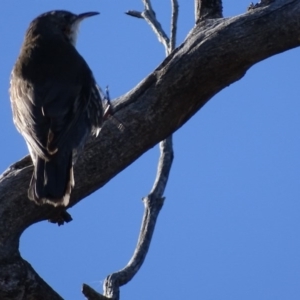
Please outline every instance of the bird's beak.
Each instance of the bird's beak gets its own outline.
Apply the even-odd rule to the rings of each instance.
[[[79,27],[81,22],[86,18],[97,15],[100,13],[98,12],[85,12],[87,13],[83,13],[76,16],[72,23],[68,29],[67,35],[71,43],[75,46],[77,38]]]
[[[99,12],[88,12],[84,13],[77,15],[76,20],[76,22],[81,22],[83,19],[93,16],[100,14]]]

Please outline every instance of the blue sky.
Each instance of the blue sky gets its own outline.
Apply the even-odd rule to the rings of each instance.
[[[266,60],[251,68],[241,80],[220,92],[185,125],[174,134],[175,159],[166,192],[166,202],[160,214],[150,251],[142,268],[136,277],[121,289],[121,300],[199,299],[204,300],[275,300],[284,299],[295,300],[300,298],[300,223],[299,219],[300,203],[300,146],[299,135],[300,121],[299,49],[294,49]],[[51,286],[66,299],[82,299],[81,284],[86,283],[101,292],[103,281],[108,274],[123,267],[131,257],[139,231],[143,210],[142,198],[150,191],[155,175],[158,151],[156,146],[103,187],[70,210],[74,220],[65,226],[59,227],[44,221],[31,227],[22,235],[20,249],[22,255]],[[8,93],[10,71],[17,57],[25,31],[30,21],[40,13],[54,9],[66,9],[73,12],[100,11],[101,15],[85,21],[82,26],[77,48],[89,64],[100,86],[109,85],[112,98],[117,97],[127,92],[153,71],[164,58],[164,49],[145,22],[123,14],[128,9],[142,10],[142,0],[38,1],[11,1],[3,1],[0,28],[1,48],[0,65],[0,89],[1,103],[0,120],[2,145],[0,167],[3,172],[8,166],[28,153],[25,143],[13,126]],[[183,41],[194,22],[193,1],[179,1],[178,45]],[[248,0],[228,1],[223,1],[225,18],[244,13],[249,4]],[[155,0],[153,5],[164,28],[169,27],[170,1]]]

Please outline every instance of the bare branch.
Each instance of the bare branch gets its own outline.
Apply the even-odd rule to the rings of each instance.
[[[155,19],[156,17],[155,13],[152,7],[151,0],[142,0],[142,1],[144,4],[144,10],[151,11],[153,14]]]
[[[88,300],[107,300],[112,298],[108,298],[100,294],[93,289],[89,286],[87,284],[83,284],[82,291],[82,292]]]
[[[154,195],[149,195],[143,200],[145,207],[141,230],[136,248],[133,256],[125,268],[118,272],[114,273],[110,275],[105,279],[104,286],[104,295],[109,298],[115,300],[119,299],[119,287],[129,282],[135,275],[138,271],[142,265],[148,252],[152,237],[155,227],[157,218],[163,204],[164,198],[157,199]]]
[[[161,25],[156,18],[156,16],[155,12],[152,7],[151,2],[150,0],[142,0],[144,4],[144,11],[141,13],[137,11],[133,10],[130,10],[126,12],[126,14],[134,17],[146,19],[144,20],[149,24],[153,31],[156,35],[159,41],[163,44],[165,49],[166,49],[166,55],[170,54],[169,53],[167,49],[169,48],[170,42],[169,38],[166,34]]]
[[[91,139],[75,167],[76,185],[71,197],[71,206],[75,205],[90,194],[102,187],[115,176],[160,141],[166,138],[182,126],[216,94],[226,87],[242,78],[250,67],[267,58],[299,46],[300,42],[298,35],[300,28],[300,0],[277,0],[271,5],[231,18],[211,20],[194,28],[183,44],[174,50],[165,61],[131,91],[113,102],[116,116],[126,127],[123,133],[107,120],[97,139]],[[20,257],[19,253],[19,237],[30,225],[47,219],[57,211],[53,206],[38,206],[27,199],[27,190],[32,173],[31,161],[28,156],[7,169],[0,177],[0,268],[0,299],[18,299],[22,297],[9,297],[6,295],[22,295],[23,299],[30,299],[32,290],[43,297],[31,299],[46,299],[43,295],[48,293],[50,299],[60,299],[58,295],[45,286],[33,269],[21,257],[19,268],[10,268],[16,257]],[[20,287],[24,287],[23,294],[19,294]]]
[[[160,23],[156,19],[154,11],[150,10],[144,10],[142,13],[142,15],[146,21],[150,26],[158,38],[159,41],[163,44],[165,49],[168,49],[170,41],[168,37],[164,31]],[[166,50],[166,55],[168,55],[168,53]],[[148,0],[149,4],[151,2]]]
[[[222,18],[223,16],[222,9],[223,11],[222,4],[222,0],[195,0],[195,19],[196,23],[203,20],[208,19]]]
[[[132,10],[130,10],[124,13],[130,16],[143,19],[142,13],[138,11]]]
[[[170,170],[173,160],[174,157],[172,141],[172,136],[171,136],[166,139],[160,142],[160,151],[161,153],[158,166],[156,178],[152,189],[149,195],[153,195],[157,198],[161,198],[163,195],[168,179]]]
[[[136,274],[142,265],[145,259],[149,249],[154,231],[158,215],[162,207],[164,200],[163,194],[167,183],[174,155],[173,153],[172,136],[159,143],[160,147],[160,157],[155,181],[152,189],[149,195],[143,199],[145,207],[139,238],[133,256],[125,268],[108,276],[105,280],[103,288],[105,297],[109,299],[119,300],[120,296],[120,286],[127,284]],[[178,13],[178,5],[177,0],[172,0],[172,12],[171,31],[172,39],[169,41],[156,18],[150,1],[143,1],[145,6],[145,11],[141,14],[150,25],[159,38],[162,37],[166,53],[168,55],[174,50],[176,41],[176,36]],[[95,300],[102,298],[94,298]]]
[[[169,54],[175,49],[176,45],[177,28],[178,16],[179,7],[178,2],[177,0],[171,0],[172,11],[171,22],[170,41],[168,50],[168,54]]]
[[[195,23],[197,24],[200,19],[201,15],[201,1],[203,0],[195,0],[194,5],[195,3]]]
[[[108,276],[105,280],[103,290],[104,288],[104,295],[110,299],[118,300],[120,293],[120,286],[127,284],[136,274],[142,265],[145,259],[149,249],[154,231],[158,215],[163,205],[164,201],[163,195],[168,179],[173,159],[172,135],[160,143],[161,154],[158,166],[157,175],[152,189],[149,195],[143,199],[145,209],[140,233],[135,251],[131,259],[125,268]]]

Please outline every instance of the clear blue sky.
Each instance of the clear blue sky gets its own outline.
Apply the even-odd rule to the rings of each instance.
[[[235,300],[300,300],[300,188],[300,156],[299,49],[294,49],[260,63],[249,70],[243,79],[220,92],[183,127],[174,134],[175,159],[167,189],[165,206],[161,212],[148,257],[138,275],[127,285],[121,289],[121,300],[164,300],[168,299]],[[138,234],[143,211],[141,199],[151,188],[155,175],[158,150],[156,146],[98,191],[70,210],[74,220],[61,228],[44,221],[33,226],[23,234],[20,247],[22,255],[53,288],[68,300],[83,299],[80,285],[85,282],[101,293],[104,277],[125,265],[133,252]],[[113,98],[126,93],[157,67],[164,57],[164,49],[144,21],[125,16],[124,12],[129,9],[142,10],[141,0],[97,0],[83,1],[73,0],[23,1],[11,0],[1,3],[0,44],[0,90],[1,102],[0,121],[2,145],[0,167],[2,171],[28,153],[25,143],[13,126],[8,93],[10,71],[18,54],[25,31],[30,21],[40,13],[54,9],[66,9],[73,12],[100,11],[101,15],[85,21],[82,26],[78,42],[78,49],[92,69],[99,84],[103,86],[109,85]],[[178,44],[182,42],[194,23],[193,1],[180,1]],[[224,3],[224,15],[228,17],[244,13],[250,1],[245,0],[228,1]],[[165,29],[169,25],[170,1],[157,0],[152,3]]]

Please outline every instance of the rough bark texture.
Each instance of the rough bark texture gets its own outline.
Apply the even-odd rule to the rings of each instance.
[[[220,0],[195,0],[195,17],[196,23],[200,22],[202,20],[208,19],[221,18],[223,17],[222,10],[222,1]]]
[[[75,205],[79,201],[101,187],[146,151],[175,131],[197,112],[203,105],[222,89],[243,77],[248,69],[257,62],[300,45],[300,0],[276,0],[269,6],[254,9],[241,16],[226,19],[208,20],[199,23],[191,32],[184,43],[173,52],[153,73],[140,83],[131,91],[117,100],[114,107],[117,117],[125,126],[124,132],[120,132],[113,124],[107,122],[102,130],[99,138],[89,142],[83,155],[75,168],[76,187],[71,198],[71,205]],[[18,250],[20,234],[32,224],[53,217],[57,212],[54,207],[46,206],[38,207],[27,199],[27,190],[32,171],[31,160],[27,157],[12,165],[0,178],[0,299],[61,299],[34,271],[30,265],[21,258]]]

